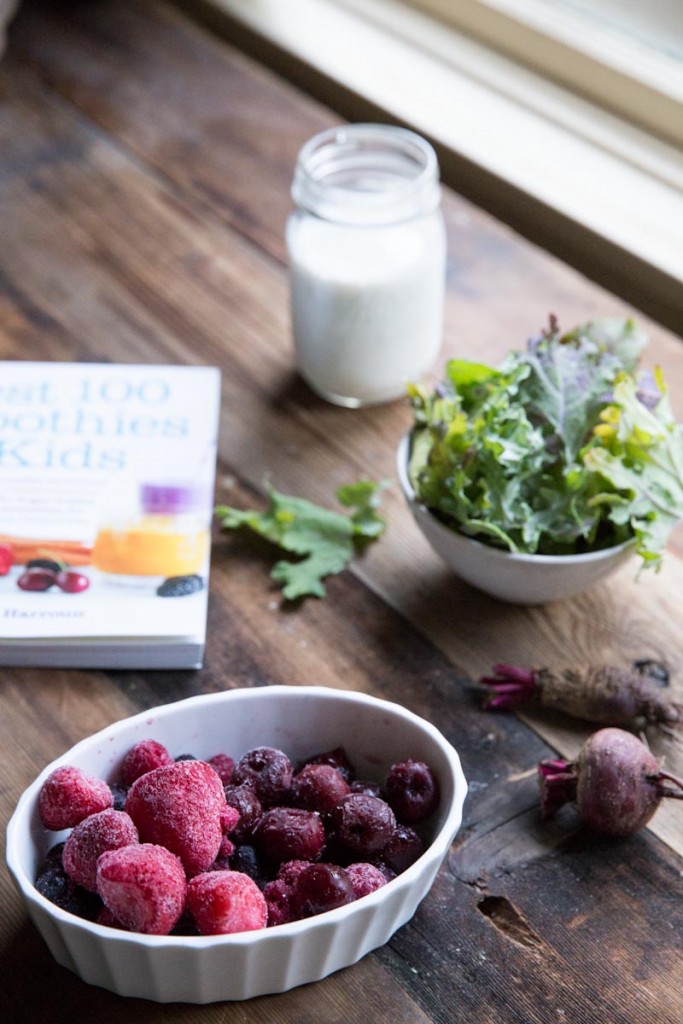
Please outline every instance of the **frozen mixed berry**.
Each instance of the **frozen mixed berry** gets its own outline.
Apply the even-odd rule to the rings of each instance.
[[[291,786],[293,771],[291,762],[285,753],[278,749],[269,747],[259,747],[246,752],[236,765],[233,772],[232,783],[236,785],[246,784],[252,787],[264,808],[281,802],[287,798]]]
[[[325,841],[325,832],[319,813],[298,808],[275,807],[264,813],[253,833],[253,841],[262,854],[269,859],[276,862],[297,859],[312,861],[320,857]]]
[[[235,763],[233,758],[223,753],[219,753],[209,758],[207,763],[211,765],[218,774],[224,786],[230,785]]]
[[[43,784],[39,796],[39,812],[41,821],[45,828],[56,831],[73,827],[89,815],[96,813],[112,806],[113,802],[113,794],[106,782],[96,777],[87,775],[80,768],[71,766],[62,766],[51,773]]]
[[[285,861],[279,866],[276,878],[281,880],[286,884],[291,886],[300,873],[310,864],[310,861],[295,859],[296,860]]]
[[[66,841],[63,853],[63,864],[66,871],[75,882],[91,892],[97,892],[97,862],[102,853],[138,842],[138,831],[128,814],[110,808],[88,817],[78,824],[72,831]]]
[[[91,921],[96,920],[102,905],[99,898],[75,883],[67,874],[62,863],[64,844],[59,844],[51,848],[39,870],[35,882],[36,889],[47,899],[55,905],[77,916]]]
[[[319,863],[310,865],[297,876],[291,888],[289,903],[293,919],[307,918],[339,907],[353,901],[355,897],[352,882],[344,868],[329,863]]]
[[[241,872],[253,879],[260,889],[264,889],[268,881],[272,879],[272,870],[254,847],[248,844],[236,845],[230,860],[230,869]]]
[[[355,898],[358,899],[372,892],[386,884],[387,880],[383,872],[377,866],[364,862],[356,862],[347,866],[345,870],[352,883]]]
[[[350,786],[350,791],[354,793],[360,793],[376,797],[381,797],[381,788],[379,784],[370,780],[354,780]]]
[[[359,857],[370,859],[371,855],[383,849],[393,834],[396,822],[393,812],[387,803],[379,798],[360,793],[351,793],[340,802],[331,814],[333,836],[348,853],[353,854],[356,861]]]
[[[227,804],[237,810],[240,816],[237,824],[231,831],[232,836],[237,844],[249,841],[255,827],[263,814],[263,808],[254,790],[249,785],[230,785],[225,787],[225,796]]]
[[[123,847],[103,853],[99,859],[97,870],[97,889],[103,901],[116,920],[129,930],[148,934],[166,935],[170,933],[183,912],[187,889],[185,874],[181,860],[163,846],[145,843]]]
[[[239,872],[229,871],[218,871],[198,875],[189,882],[187,892],[187,904],[201,935],[226,934],[255,930],[265,927],[267,923],[267,907],[264,895],[251,878]]]
[[[217,856],[215,860],[208,870],[212,871],[221,870],[227,870],[231,869],[231,865],[230,861],[234,854],[236,849],[235,844],[226,836],[224,836],[221,843]]]
[[[226,805],[223,787],[217,774],[207,763],[198,760],[177,762],[156,769],[138,778],[131,787],[126,802],[126,810],[137,826],[142,842],[162,845],[180,858],[189,876],[206,871],[215,860],[221,845],[223,833],[236,823],[238,813]]]
[[[173,763],[173,759],[164,745],[154,739],[148,738],[135,743],[126,753],[121,764],[119,775],[122,786],[129,787],[140,777],[148,772],[160,767]]]
[[[413,864],[424,852],[424,844],[418,833],[409,826],[397,824],[395,829],[390,839],[379,855],[382,862],[386,865],[396,874],[400,874]]]
[[[344,748],[340,746],[333,749],[316,754],[306,759],[305,764],[321,764],[328,765],[337,769],[345,780],[349,783],[353,780],[355,774],[353,766]]]
[[[435,777],[428,765],[423,762],[409,759],[391,766],[385,782],[385,797],[399,821],[405,824],[412,824],[425,819],[436,810],[439,800],[439,791]]]
[[[350,788],[340,771],[330,765],[320,764],[308,764],[292,779],[291,800],[296,806],[324,814],[332,810],[344,796],[348,795]]]
[[[110,788],[113,796],[113,802],[112,806],[114,810],[121,811],[125,810],[125,803],[127,795],[127,788],[124,787],[117,784],[110,784]]]
[[[164,597],[174,597],[187,596],[201,591],[203,587],[203,581],[201,576],[194,574],[190,575],[171,577],[163,581],[158,587],[156,591],[157,596]]]
[[[267,909],[267,923],[268,927],[289,923],[293,919],[290,904],[290,886],[284,881],[278,878],[267,883],[263,891]]]
[[[117,929],[128,931],[129,929],[117,919],[110,909],[105,905],[101,904],[101,909],[96,919],[98,924]]]

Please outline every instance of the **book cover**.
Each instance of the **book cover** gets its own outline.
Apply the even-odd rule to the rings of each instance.
[[[0,362],[0,663],[95,667],[198,667],[202,661],[206,624],[211,523],[220,398],[220,371],[206,367],[10,362]]]

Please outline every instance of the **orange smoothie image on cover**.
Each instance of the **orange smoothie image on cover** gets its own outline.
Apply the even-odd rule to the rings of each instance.
[[[191,486],[144,484],[140,490],[140,508],[138,513],[125,520],[103,523],[97,534],[92,554],[92,565],[103,573],[131,576],[182,576],[200,573],[205,563],[209,545],[208,529],[200,511],[204,494]]]

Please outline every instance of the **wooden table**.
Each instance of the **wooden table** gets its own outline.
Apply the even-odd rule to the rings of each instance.
[[[675,534],[664,573],[634,582],[630,569],[577,600],[536,609],[512,608],[476,593],[447,572],[423,542],[394,486],[383,502],[389,531],[351,570],[329,581],[328,596],[285,613],[269,578],[264,551],[236,537],[215,535],[206,662],[201,672],[110,672],[22,669],[0,671],[0,802],[5,822],[22,791],[44,765],[81,737],[135,711],[201,692],[277,683],[318,684],[360,690],[400,702],[438,724],[460,752],[470,785],[464,825],[430,895],[391,942],[356,965],[313,986],[240,1004],[156,1006],[89,987],[53,962],[3,871],[2,886],[0,1019],[9,1022],[328,1022],[345,1021],[678,1024],[683,1020],[683,815],[679,804],[661,809],[649,829],[621,843],[598,839],[580,827],[570,808],[549,825],[539,822],[534,765],[555,750],[574,753],[587,730],[560,719],[487,715],[468,684],[498,660],[559,667],[581,661],[655,656],[668,661],[680,692],[683,540]],[[336,120],[332,113],[162,4],[114,1],[27,4],[12,29],[10,51],[0,69],[0,358],[216,364],[224,374],[217,498],[234,504],[263,505],[266,476],[281,490],[330,505],[338,485],[363,477],[393,477],[396,444],[412,418],[405,402],[356,412],[336,408],[315,398],[293,373],[283,235],[294,157],[305,139]],[[445,352],[496,361],[555,312],[566,327],[596,315],[638,313],[526,242],[452,192],[444,196],[450,248]],[[651,334],[648,362],[665,366],[679,417],[683,411],[681,341],[639,316]],[[680,744],[653,735],[653,748],[680,769]]]

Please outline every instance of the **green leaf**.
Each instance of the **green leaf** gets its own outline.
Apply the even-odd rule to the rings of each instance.
[[[271,572],[272,578],[283,585],[283,595],[288,601],[307,596],[323,597],[325,593],[323,579],[346,568],[359,547],[380,536],[385,528],[385,521],[378,515],[379,493],[383,486],[368,480],[339,488],[337,496],[341,504],[352,510],[351,516],[335,512],[298,497],[285,495],[271,488],[269,492],[269,504],[265,512],[240,510],[227,506],[216,506],[215,513],[224,529],[247,528],[275,544],[285,551],[300,556],[300,560],[279,560]]]

